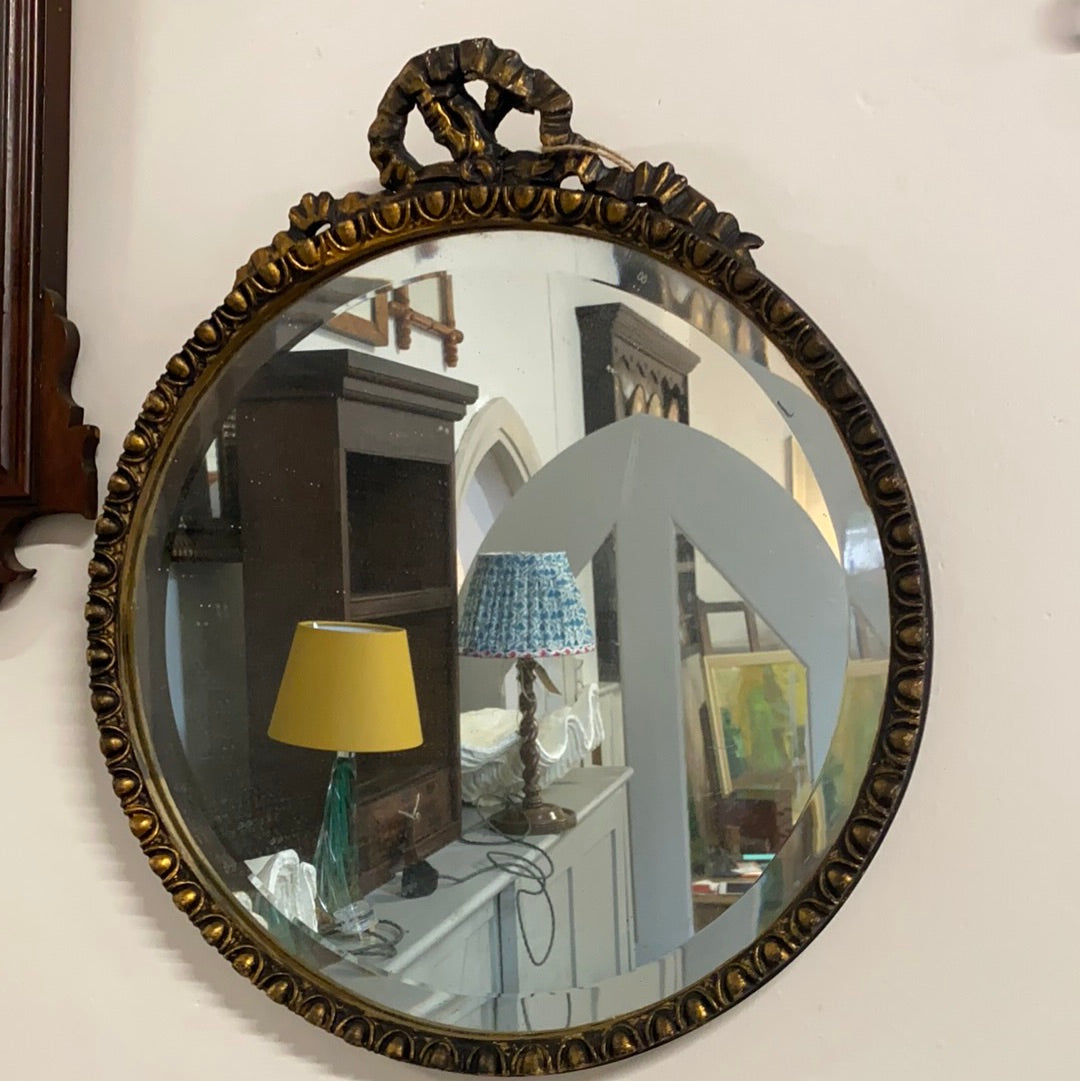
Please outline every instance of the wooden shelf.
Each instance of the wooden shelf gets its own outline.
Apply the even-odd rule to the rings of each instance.
[[[425,589],[393,592],[353,594],[349,603],[349,617],[355,621],[364,621],[379,618],[446,608],[455,602],[455,591],[450,587],[435,587]]]
[[[243,557],[241,531],[239,525],[223,522],[214,522],[196,527],[179,527],[169,540],[170,555],[174,562],[194,562],[231,563],[241,562]]]

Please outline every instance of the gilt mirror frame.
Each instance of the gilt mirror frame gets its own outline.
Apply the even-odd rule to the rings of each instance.
[[[612,155],[572,131],[570,96],[544,72],[527,67],[518,55],[481,38],[431,50],[409,62],[385,94],[368,137],[384,189],[371,194],[305,195],[289,214],[289,227],[245,262],[223,302],[170,360],[127,437],[98,522],[87,611],[92,701],[115,794],[155,875],[205,940],[241,975],[273,1000],[350,1043],[420,1065],[477,1074],[520,1075],[574,1070],[610,1062],[665,1043],[730,1009],[784,968],[821,932],[856,884],[893,818],[912,769],[925,716],[930,666],[931,624],[927,560],[906,478],[882,423],[855,376],[814,322],[755,266],[750,252],[762,242],[695,190],[669,164],[609,165]],[[534,1033],[481,1033],[418,1020],[350,995],[293,958],[234,901],[180,818],[157,767],[146,715],[136,693],[131,615],[137,553],[157,487],[185,421],[243,343],[307,291],[377,255],[427,239],[507,228],[551,230],[613,242],[651,256],[727,300],[762,331],[782,353],[836,425],[880,533],[889,595],[891,640],[886,696],[874,745],[858,797],[834,843],[784,911],[752,944],[676,994],[632,1012],[574,1028]],[[494,138],[499,121],[512,109],[540,113],[540,151],[509,151]],[[423,166],[404,149],[405,122],[415,107],[453,160]],[[464,88],[475,80],[488,84],[483,107]]]

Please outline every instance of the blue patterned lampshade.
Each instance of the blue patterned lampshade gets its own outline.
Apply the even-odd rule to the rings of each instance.
[[[502,552],[477,555],[459,626],[459,653],[466,656],[508,658],[539,658],[585,653],[595,650],[595,641],[582,598],[565,552]]]

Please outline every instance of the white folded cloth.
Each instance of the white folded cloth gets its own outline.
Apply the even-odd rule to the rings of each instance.
[[[519,753],[519,711],[491,708],[461,713],[462,796],[465,802],[474,803],[483,796],[507,796],[520,788],[522,769]],[[545,787],[563,776],[603,741],[604,733],[600,712],[598,684],[589,684],[576,702],[552,712],[538,721],[538,744],[540,755],[540,786]]]

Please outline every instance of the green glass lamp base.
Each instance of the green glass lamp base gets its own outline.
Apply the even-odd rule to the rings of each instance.
[[[354,893],[357,876],[357,846],[353,836],[352,807],[356,773],[355,757],[350,753],[339,753],[335,759],[325,800],[323,817],[316,845],[314,860],[318,899],[331,918],[360,899]]]

